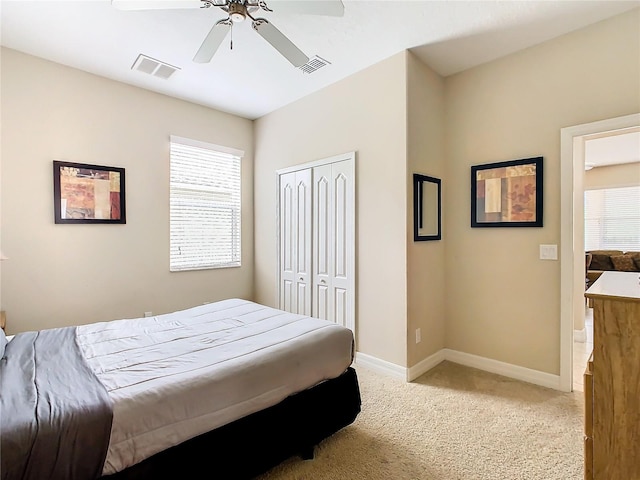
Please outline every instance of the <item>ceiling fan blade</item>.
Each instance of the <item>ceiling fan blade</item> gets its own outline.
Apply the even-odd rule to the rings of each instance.
[[[112,6],[120,10],[149,10],[172,9],[180,9],[203,8],[205,4],[200,0],[111,0]]]
[[[340,17],[344,15],[344,6],[341,0],[266,0],[268,5],[274,12],[291,13],[317,15],[333,16]]]
[[[216,52],[232,26],[231,20],[227,19],[224,19],[217,22],[212,28],[206,37],[193,59],[194,62],[201,63],[205,63],[210,62],[213,56]]]
[[[272,24],[266,20],[261,18],[255,20],[252,25],[255,30],[281,54],[296,67],[299,67],[305,64],[309,61],[309,57],[306,55]]]

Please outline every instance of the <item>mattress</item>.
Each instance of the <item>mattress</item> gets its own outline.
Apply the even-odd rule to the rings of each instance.
[[[147,318],[120,320],[77,326],[77,341],[89,365],[106,388],[113,405],[113,423],[108,451],[103,471],[104,476],[117,472],[181,442],[278,403],[289,396],[342,374],[353,362],[353,335],[351,331],[331,322],[283,311],[241,299],[230,299],[163,315]]]

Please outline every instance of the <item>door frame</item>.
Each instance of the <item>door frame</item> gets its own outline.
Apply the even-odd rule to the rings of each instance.
[[[584,157],[585,140],[616,134],[616,131],[640,126],[640,113],[618,117],[564,128],[561,129],[561,259],[560,296],[561,310],[560,333],[560,390],[570,392],[573,385],[573,351],[574,319],[579,311],[584,311]]]
[[[353,188],[351,201],[353,206],[353,221],[351,226],[353,243],[350,257],[352,277],[349,281],[349,289],[351,289],[353,302],[351,306],[352,315],[351,324],[346,326],[355,333],[357,318],[356,285],[356,274],[357,270],[356,257],[357,231],[356,227],[357,217],[357,208],[355,192],[356,188],[356,151],[351,151],[345,153],[276,170],[276,190],[277,194],[276,205],[276,276],[276,292],[275,305],[280,309],[280,292],[281,286],[280,263],[281,260],[280,251],[280,181],[281,175],[301,170],[349,160],[352,162],[353,170]]]

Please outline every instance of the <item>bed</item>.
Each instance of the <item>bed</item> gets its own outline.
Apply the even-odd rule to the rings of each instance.
[[[155,317],[119,320],[17,334],[5,347],[0,368],[1,480],[48,478],[117,480],[147,478],[212,478],[213,471],[225,479],[253,478],[293,455],[312,458],[314,445],[353,422],[361,409],[357,375],[351,366],[354,352],[352,331],[331,322],[286,312],[241,299],[230,299]]]

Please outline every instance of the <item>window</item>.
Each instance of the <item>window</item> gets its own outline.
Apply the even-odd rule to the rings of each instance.
[[[640,250],[640,185],[631,187],[611,188],[585,191],[585,250],[613,249],[626,251],[635,250]]]
[[[244,152],[183,138],[172,136],[170,146],[170,271],[197,270],[240,266],[241,262],[241,158]]]

